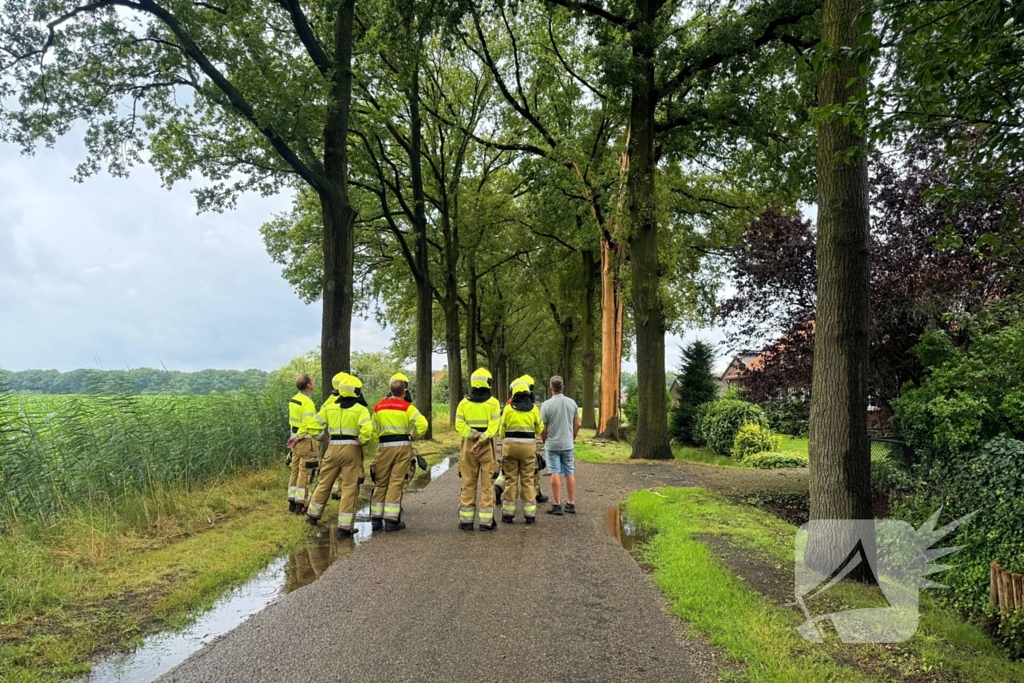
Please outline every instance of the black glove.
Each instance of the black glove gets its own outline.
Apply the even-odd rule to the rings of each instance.
[[[371,480],[375,485],[376,483],[375,470],[375,467],[371,465],[370,469],[369,470]]]
[[[357,485],[362,486],[365,480],[365,477],[359,477],[357,483]]]
[[[307,469],[314,470],[318,469],[319,465],[319,462],[315,460],[306,463],[305,466]]]
[[[425,458],[417,453],[415,454],[416,462],[419,468],[424,471],[427,471],[428,467]]]
[[[546,469],[546,461],[544,457],[538,454],[536,455],[537,467],[538,471],[541,470]]]

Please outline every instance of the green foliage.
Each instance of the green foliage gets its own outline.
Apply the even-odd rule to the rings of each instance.
[[[887,493],[910,490],[913,486],[913,478],[903,467],[889,455],[872,453],[871,462],[871,481],[873,490]]]
[[[743,466],[764,469],[795,468],[804,467],[808,467],[808,459],[804,456],[795,453],[775,452],[759,452],[744,458],[742,462]]]
[[[672,406],[669,419],[671,440],[683,445],[695,445],[697,441],[696,429],[697,425],[697,411],[700,405],[715,400],[718,388],[712,370],[715,357],[714,347],[698,339],[682,349],[682,360],[677,382],[678,401]]]
[[[783,434],[801,437],[806,437],[809,432],[809,418],[810,400],[809,393],[800,391],[786,392],[781,396],[759,403],[764,410],[773,431]]]
[[[920,468],[916,489],[893,508],[896,516],[918,524],[941,506],[943,521],[947,522],[973,512],[978,514],[948,539],[948,545],[964,545],[954,556],[951,569],[940,575],[939,581],[953,589],[947,598],[955,607],[978,610],[987,603],[989,566],[993,560],[999,560],[1008,571],[1024,572],[1024,442],[1001,435],[948,457],[936,458]]]
[[[925,367],[925,375],[920,385],[905,387],[901,397],[894,402],[895,414],[904,435],[914,448],[926,456],[930,454],[956,453],[975,448],[980,443],[1001,434],[1024,439],[1024,322],[1018,322],[993,332],[974,332],[968,349],[955,347],[945,333],[936,331],[926,333],[913,351]]]
[[[768,421],[763,410],[758,406],[736,398],[723,397],[700,407],[698,411],[698,428],[702,444],[714,451],[723,455],[732,455],[734,443],[740,428],[747,424],[753,424],[769,430]]]
[[[777,451],[781,443],[780,437],[773,435],[770,429],[759,424],[753,423],[742,424],[735,436],[732,449],[732,455],[741,460],[760,453]]]

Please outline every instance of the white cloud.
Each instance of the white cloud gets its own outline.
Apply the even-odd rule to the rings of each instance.
[[[81,142],[68,138],[52,150],[41,150],[33,157],[22,157],[13,146],[0,146],[0,367],[7,369],[148,366],[193,370],[208,367],[273,369],[319,344],[320,307],[302,305],[266,254],[257,229],[271,215],[288,207],[289,197],[244,197],[232,213],[196,215],[193,198],[184,184],[167,192],[151,169],[139,166],[128,180],[101,175],[78,185],[69,179],[83,152]],[[387,335],[372,321],[356,320],[353,326],[353,348],[372,351],[387,345]]]

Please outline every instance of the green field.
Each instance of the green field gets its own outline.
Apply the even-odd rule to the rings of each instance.
[[[242,391],[200,396],[118,394],[96,395],[23,395],[0,392],[0,488],[6,493],[0,503],[0,521],[18,518],[52,519],[81,508],[119,506],[162,487],[193,488],[217,478],[265,467],[281,453],[287,435],[286,414],[279,397]]]

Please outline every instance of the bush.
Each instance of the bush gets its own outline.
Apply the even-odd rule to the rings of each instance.
[[[768,452],[762,452],[750,455],[743,459],[744,466],[762,469],[793,468],[804,467],[808,467],[808,459],[798,453]]]
[[[782,441],[778,436],[774,436],[770,430],[755,423],[749,423],[741,426],[735,437],[732,450],[733,456],[741,460],[749,456],[765,452],[775,452],[779,447]]]
[[[925,333],[913,351],[925,368],[925,376],[920,385],[904,387],[901,397],[894,402],[895,415],[903,433],[915,450],[925,455],[951,453],[973,449],[981,442],[1003,434],[1024,439],[1024,322],[994,332],[972,334],[969,350],[954,347],[947,334],[936,331]]]
[[[724,397],[701,406],[698,412],[699,434],[703,445],[722,455],[731,455],[736,435],[744,424],[755,424],[767,430],[769,426],[764,411],[758,406],[736,398]]]
[[[807,437],[809,430],[809,411],[810,403],[809,392],[791,390],[769,400],[759,403],[765,412],[772,430],[778,433],[799,437]]]
[[[946,599],[957,608],[980,609],[987,604],[989,567],[991,562],[998,559],[1008,571],[1024,573],[1024,442],[1006,437],[997,437],[983,443],[972,451],[933,461],[930,465],[920,467],[918,488],[898,502],[893,511],[897,517],[919,524],[942,506],[940,525],[976,511],[978,515],[937,545],[944,546],[964,545],[951,559],[953,567],[937,580],[953,589]]]
[[[871,481],[873,489],[880,492],[907,491],[913,488],[913,478],[890,456],[873,454],[871,458]]]

